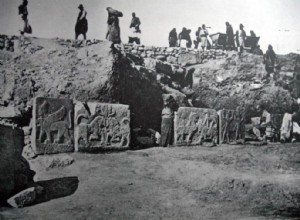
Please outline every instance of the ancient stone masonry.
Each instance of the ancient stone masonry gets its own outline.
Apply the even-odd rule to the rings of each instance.
[[[184,145],[200,145],[204,142],[208,141],[216,144],[218,140],[218,115],[216,111],[212,109],[198,108],[180,107],[177,112],[175,118],[175,143],[177,146]]]
[[[204,63],[209,60],[216,59],[227,58],[227,52],[223,50],[212,49],[207,51],[203,51],[198,49],[187,48],[175,47],[151,47],[142,45],[126,44],[124,46],[126,52],[130,54],[137,55],[143,58],[154,58],[158,60],[167,62],[173,64],[178,64],[183,66]]]
[[[233,143],[235,144],[240,142],[244,142],[245,134],[245,121],[244,112],[239,108],[235,109],[237,110],[227,110],[225,109],[218,111],[219,117],[219,142],[220,144],[225,143]]]
[[[74,152],[74,140],[73,133],[74,135],[73,118],[73,104],[72,100],[66,99],[42,98],[39,97],[34,99],[33,118],[33,128],[32,137],[33,149],[36,154],[46,154],[68,152]]]
[[[96,151],[116,149],[124,149],[129,148],[130,140],[130,113],[128,105],[115,104],[97,103],[85,103],[85,104],[78,102],[75,106],[75,147],[76,151]]]

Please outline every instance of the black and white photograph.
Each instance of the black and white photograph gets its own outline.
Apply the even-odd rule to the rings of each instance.
[[[300,0],[17,0],[0,0],[0,220],[228,220],[300,220]]]

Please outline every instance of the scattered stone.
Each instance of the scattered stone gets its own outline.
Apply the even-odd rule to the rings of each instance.
[[[31,188],[26,189],[15,195],[9,199],[7,201],[8,204],[15,208],[21,208],[25,206],[27,206],[33,204],[36,199],[37,194],[36,191],[35,187],[31,187]]]
[[[60,168],[65,167],[71,165],[74,161],[74,160],[71,156],[67,155],[60,155],[56,156],[48,156],[45,161],[45,166],[48,168]]]

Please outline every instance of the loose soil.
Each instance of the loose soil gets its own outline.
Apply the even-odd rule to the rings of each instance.
[[[73,164],[66,167],[46,168],[44,161],[50,156],[40,156],[30,162],[32,169],[36,171],[35,181],[46,189],[44,194],[37,199],[37,204],[19,209],[5,208],[0,209],[0,219],[41,219],[45,220],[70,219],[74,220],[111,219],[250,219],[300,219],[300,151],[299,144],[270,144],[265,146],[254,146],[250,145],[236,146],[224,145],[211,148],[197,146],[193,147],[156,148],[134,151],[119,152],[104,154],[90,154],[76,153],[70,154],[75,160]]]

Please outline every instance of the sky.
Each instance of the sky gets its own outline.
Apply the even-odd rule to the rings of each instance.
[[[140,18],[142,34],[141,40],[142,44],[150,46],[168,46],[168,34],[172,28],[176,28],[178,34],[184,26],[192,30],[191,36],[194,40],[197,28],[203,24],[210,27],[209,31],[211,35],[218,32],[225,33],[226,28],[224,23],[228,20],[232,25],[235,32],[238,28],[239,24],[242,23],[247,34],[252,30],[260,37],[259,43],[264,51],[267,49],[268,44],[272,44],[276,53],[281,54],[292,52],[300,53],[300,0],[183,0],[28,0],[29,22],[32,26],[33,32],[32,36],[44,38],[74,38],[74,29],[77,16],[79,12],[78,5],[83,4],[87,12],[87,16],[89,27],[87,38],[92,39],[105,39],[105,35],[107,28],[107,13],[106,8],[111,7],[123,12],[123,16],[120,20],[121,34],[121,38],[124,43],[128,42],[129,26],[133,11]],[[0,34],[17,35],[21,22],[18,12],[18,6],[23,0],[0,0]]]

